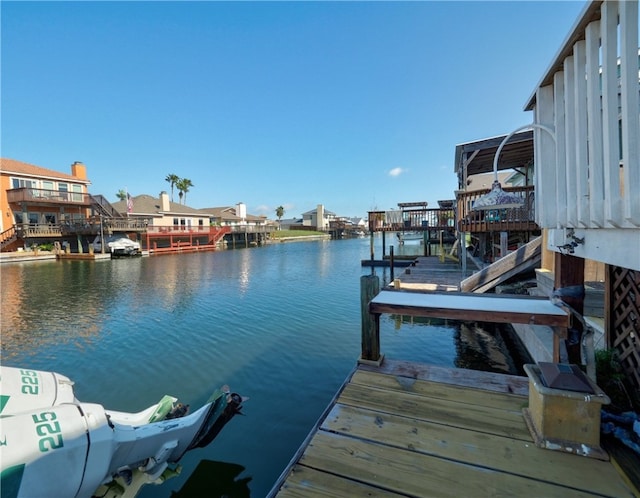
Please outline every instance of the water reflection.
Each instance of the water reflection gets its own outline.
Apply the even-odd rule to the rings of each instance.
[[[76,268],[67,264],[46,262],[48,263],[7,265],[2,270],[2,284],[0,328],[2,332],[2,347],[4,359],[10,358],[17,352],[53,343],[87,341],[100,332],[99,317],[104,311],[105,303],[88,285],[95,284],[93,268],[83,265]],[[73,316],[73,328],[71,334],[68,325],[69,316]]]
[[[231,463],[207,460],[202,460],[179,491],[175,491],[170,494],[171,498],[192,498],[213,497],[246,498],[250,498],[250,490],[248,485],[252,478],[248,477],[239,478],[238,476],[246,469],[242,465]]]
[[[360,265],[371,253],[366,238],[318,243],[277,244],[256,248],[106,261],[69,261],[3,265],[0,273],[1,297],[2,361],[8,365],[56,371],[73,379],[78,400],[100,403],[109,409],[136,412],[156,402],[166,393],[194,406],[201,406],[213,390],[225,383],[250,399],[245,408],[246,417],[236,417],[209,447],[187,453],[181,461],[183,473],[160,486],[145,486],[137,498],[164,498],[170,496],[213,496],[218,484],[227,486],[229,496],[265,496],[356,363],[361,348],[360,276],[373,271]],[[384,315],[381,319],[381,348],[387,357],[449,367],[482,368],[509,363],[499,356],[500,342],[469,328],[462,333],[456,322]],[[383,282],[389,280],[389,268],[377,268]]]
[[[451,366],[469,369],[524,376],[523,364],[532,362],[531,358],[516,336],[511,325],[476,322],[463,322],[451,320],[390,314],[388,319],[393,323],[394,335],[407,335],[403,348],[412,347],[414,351],[402,349],[403,358],[408,359],[410,354],[414,361],[433,362],[433,357],[444,351],[451,351]],[[421,352],[419,344],[424,344],[424,348]]]
[[[251,255],[246,248],[241,253],[239,260],[240,261],[239,276],[239,281],[240,291],[242,295],[248,290],[250,282],[251,268]]]

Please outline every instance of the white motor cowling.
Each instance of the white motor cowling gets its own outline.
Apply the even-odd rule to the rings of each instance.
[[[4,416],[45,407],[50,407],[64,403],[72,403],[76,402],[73,390],[73,383],[68,377],[55,373],[29,369],[25,369],[1,366],[0,371],[0,385],[2,389],[2,401],[0,405],[0,415]]]
[[[112,432],[102,405],[84,403],[80,404],[64,404],[48,408],[42,408],[1,418],[2,444],[2,497],[27,497],[32,498],[57,496],[72,497],[90,497],[107,470],[112,448]]]

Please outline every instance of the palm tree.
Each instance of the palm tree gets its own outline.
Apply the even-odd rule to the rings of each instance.
[[[186,204],[186,195],[190,188],[194,187],[194,186],[191,180],[187,178],[183,178],[185,179],[182,179],[184,183],[183,187],[184,197],[184,204]]]
[[[277,207],[275,211],[278,219],[279,225],[282,217],[283,216],[285,211],[284,207],[280,205],[280,206]],[[279,228],[280,230],[280,225]]]
[[[180,200],[182,204],[186,204],[186,195],[190,188],[194,186],[191,180],[186,178],[180,178],[176,183],[176,188],[178,189],[179,193]],[[183,197],[184,194],[184,199]]]
[[[121,189],[116,193],[116,197],[121,201],[123,201],[127,200],[127,193],[126,191]]]
[[[168,174],[166,178],[165,177],[165,181],[169,182],[171,187],[171,200],[173,203],[173,197],[174,185],[176,185],[180,179],[177,175],[173,174]]]

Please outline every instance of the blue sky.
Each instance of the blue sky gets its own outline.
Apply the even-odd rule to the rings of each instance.
[[[452,199],[457,183],[453,170],[455,144],[508,133],[533,119],[522,109],[583,9],[584,1],[498,2],[17,2],[1,1],[2,73],[1,156],[68,173],[74,160],[86,164],[92,192],[116,201],[116,191],[126,188],[133,196],[169,191],[168,174],[190,179],[194,185],[187,195],[187,205],[198,208],[246,203],[248,212],[275,218],[275,208],[285,206],[285,217],[297,217],[320,204],[342,216],[365,216],[368,210],[394,208],[398,202],[428,201],[434,207],[439,199]]]

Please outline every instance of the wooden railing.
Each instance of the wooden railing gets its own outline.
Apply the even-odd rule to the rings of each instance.
[[[89,195],[93,205],[103,214],[109,217],[113,217],[117,218],[122,216],[111,204],[103,195],[97,194],[99,195]]]
[[[56,224],[30,224],[28,225],[17,225],[16,230],[18,237],[25,239],[27,238],[48,237],[62,237],[62,231],[60,225]]]
[[[17,240],[17,233],[14,225],[8,229],[0,233],[0,250],[6,247]]]
[[[534,186],[524,186],[520,187],[503,187],[504,191],[521,196],[524,204],[519,208],[498,209],[486,211],[474,211],[473,206],[477,199],[488,193],[488,189],[469,192],[459,192],[457,196],[458,214],[457,227],[460,232],[476,232],[509,231],[536,231],[540,229],[535,221],[534,192]]]
[[[576,249],[576,256],[612,262],[611,258],[605,260],[602,255],[617,246],[605,243],[612,236],[601,231],[611,229],[637,229],[640,225],[640,149],[638,142],[640,131],[638,112],[640,106],[638,64],[640,53],[638,48],[639,8],[637,1],[588,2],[581,18],[528,103],[525,109],[534,111],[535,124],[550,129],[552,134],[540,128],[533,131],[536,150],[536,176],[538,196],[538,220],[541,226],[552,230],[569,228],[592,229],[598,232],[586,237],[593,242]],[[627,251],[626,246],[614,256],[622,266],[628,262]],[[631,233],[631,241],[638,238]],[[559,241],[563,233],[557,232]]]
[[[369,231],[374,232],[387,231],[416,231],[439,230],[452,230],[455,225],[455,211],[452,209],[444,209],[436,208],[430,209],[393,210],[387,211],[368,211]]]
[[[91,205],[91,198],[90,194],[78,192],[41,189],[22,187],[7,190],[7,199],[10,204],[24,202],[53,204],[69,204],[87,206]]]
[[[231,233],[270,233],[277,230],[277,227],[273,225],[235,225],[233,226],[229,226]]]

